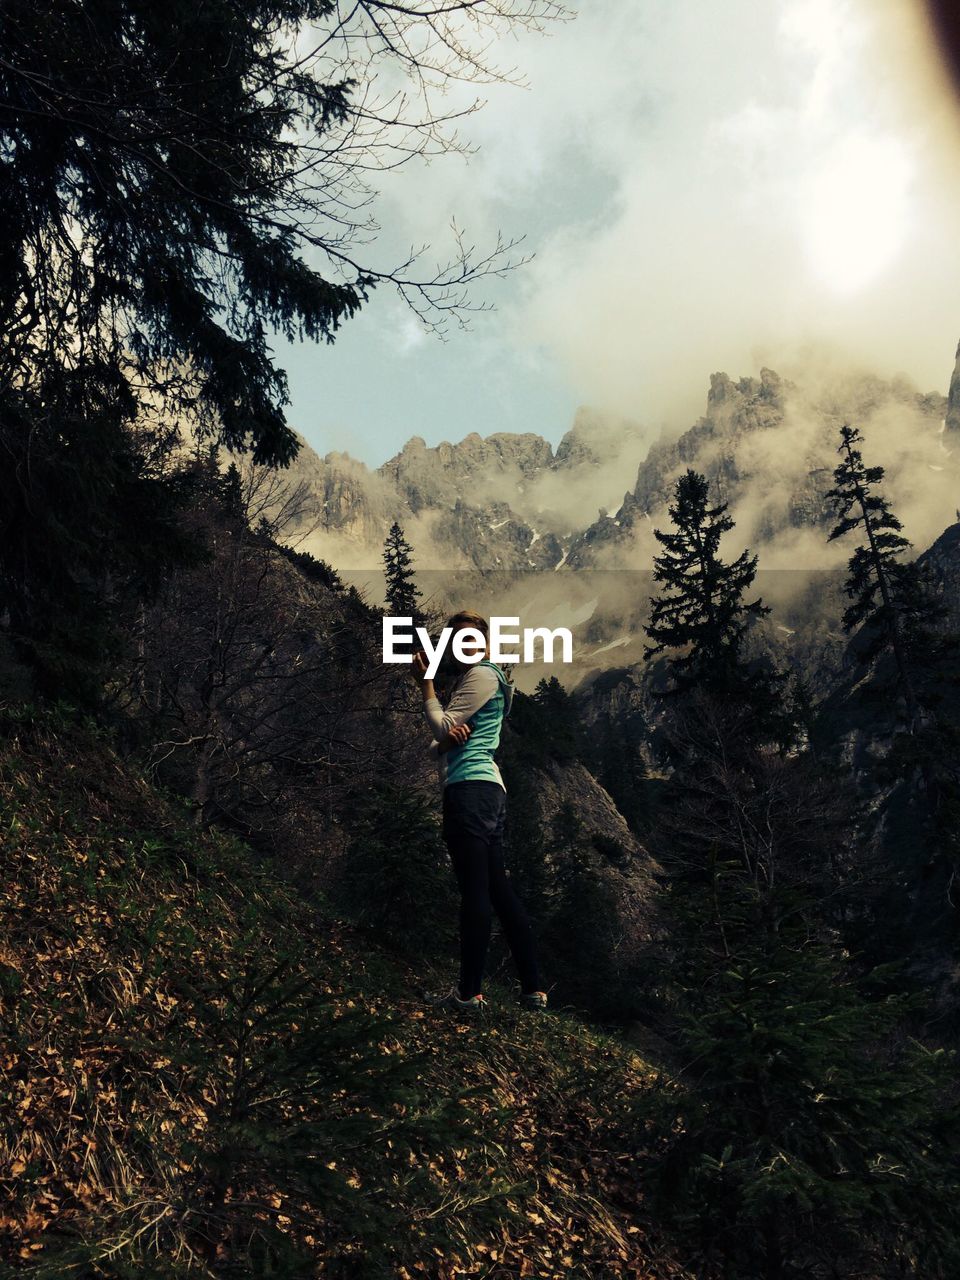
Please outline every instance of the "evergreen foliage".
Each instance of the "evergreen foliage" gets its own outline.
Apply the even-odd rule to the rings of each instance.
[[[655,815],[659,781],[650,777],[644,753],[646,727],[629,722],[623,724],[607,717],[593,726],[593,739],[592,766],[598,779],[608,792],[633,832],[642,837],[649,829]]]
[[[550,756],[559,761],[582,759],[586,750],[584,728],[580,718],[576,700],[555,675],[540,678],[532,696],[539,719],[538,732],[544,737]]]
[[[661,1097],[663,1146],[653,1179],[659,1209],[703,1251],[703,1277],[782,1280],[787,1277],[884,1276],[912,1275],[947,1280],[960,1264],[960,1179],[952,1153],[959,1135],[957,1107],[949,1101],[956,1065],[953,1055],[891,1041],[908,1008],[902,998],[862,995],[836,948],[812,938],[808,922],[813,903],[778,893],[779,930],[764,929],[760,908],[735,864],[717,863],[711,885],[723,916],[726,950],[692,947],[680,978],[678,1044],[689,1067],[679,1091]],[[708,903],[686,901],[688,941],[704,928]]]
[[[667,665],[672,682],[668,694],[683,695],[695,688],[731,705],[748,705],[755,711],[755,733],[780,740],[790,733],[780,690],[786,675],[774,671],[768,662],[748,659],[743,646],[753,623],[770,612],[759,597],[749,602],[744,599],[756,576],[757,558],[745,550],[729,564],[720,557],[721,537],[735,526],[725,503],[709,506],[709,484],[704,476],[690,469],[677,480],[673,504],[668,508],[675,527],[672,531],[653,530],[664,551],[654,559],[654,581],[664,584],[663,594],[651,600],[651,615],[645,629],[653,642],[644,649],[647,660],[669,650]]]
[[[850,822],[845,798],[810,760],[731,754],[729,716],[702,697],[672,726],[684,764],[674,775],[660,814],[655,852],[671,877],[666,905],[671,925],[661,980],[667,1003],[664,1016],[683,1067],[677,1084],[659,1093],[659,1151],[648,1170],[659,1208],[704,1260],[702,1274],[711,1280],[784,1280],[788,1277],[951,1275],[958,1256],[960,1174],[951,1153],[960,1117],[950,1097],[953,1057],[904,1040],[901,1031],[911,1001],[890,991],[889,974],[863,975],[846,952],[829,911],[832,884],[845,874]]]
[[[412,617],[415,625],[421,625],[423,620],[420,603],[422,593],[416,585],[412,565],[412,548],[405,538],[403,530],[395,520],[385,541],[383,555],[386,583],[386,601],[390,615],[398,617]]]
[[[575,698],[555,676],[541,678],[531,696],[519,691],[515,691],[509,723],[510,737],[527,768],[546,765],[549,761],[566,763],[582,759],[587,749],[583,726]]]
[[[334,592],[343,592],[345,588],[342,578],[332,566],[310,553],[296,549],[284,543],[276,543],[277,548],[282,555],[298,568],[310,581],[318,583]]]
[[[674,531],[653,530],[664,551],[654,559],[654,581],[664,584],[664,594],[652,600],[651,618],[646,629],[653,642],[645,651],[651,657],[671,649],[669,665],[677,690],[694,687],[725,692],[730,687],[740,663],[743,641],[753,620],[770,612],[760,598],[747,603],[742,598],[755,579],[757,558],[744,551],[729,565],[719,555],[721,537],[735,527],[725,504],[709,507],[709,484],[705,477],[689,469],[676,483],[673,505],[669,509]]]
[[[838,517],[829,539],[858,533],[860,542],[850,558],[845,593],[851,602],[843,615],[844,630],[857,632],[853,648],[860,662],[875,662],[872,693],[882,693],[889,680],[889,665],[904,704],[909,733],[898,735],[877,770],[877,779],[889,789],[884,807],[886,848],[891,863],[886,894],[892,911],[891,934],[910,952],[953,944],[959,923],[950,888],[960,862],[954,818],[960,786],[955,765],[957,726],[944,697],[952,681],[957,639],[942,630],[948,611],[927,565],[903,559],[911,544],[901,533],[902,525],[879,488],[885,474],[882,466],[867,467],[862,458],[862,432],[845,423],[840,430],[840,462],[834,472],[835,486],[829,493]],[[903,893],[913,900],[909,913],[898,909]]]
[[[449,953],[456,927],[458,897],[448,855],[441,839],[435,806],[426,796],[401,784],[373,784],[357,796],[349,844],[337,881],[337,896],[355,920],[369,928],[376,938],[414,957]]]
[[[231,462],[219,480],[219,494],[221,502],[228,515],[236,519],[246,521],[246,506],[241,475],[235,460]]]
[[[39,665],[41,686],[90,693],[117,601],[142,578],[191,551],[175,539],[176,485],[164,463],[171,445],[191,431],[268,466],[286,466],[297,453],[298,438],[286,421],[287,379],[272,357],[273,336],[331,342],[379,283],[393,286],[424,321],[437,327],[469,306],[469,283],[515,266],[503,241],[478,258],[463,243],[438,271],[367,268],[355,254],[375,225],[364,212],[372,198],[370,172],[455,146],[425,87],[499,75],[458,24],[492,34],[515,25],[535,28],[563,12],[552,0],[460,0],[426,10],[374,0],[345,10],[330,0],[178,0],[159,6],[151,0],[10,0],[0,7],[0,281],[0,454],[3,458],[0,571],[14,639]],[[410,76],[415,89],[385,110],[370,83],[390,60]]]
[[[119,367],[108,363],[75,370],[47,371],[35,387],[25,384],[0,395],[0,443],[5,463],[0,469],[0,617],[19,653],[33,669],[39,693],[93,703],[121,645],[113,620],[131,595],[152,596],[173,564],[198,563],[204,552],[184,531],[179,519],[193,497],[196,478],[188,473],[167,479],[164,446],[129,431],[135,405]]]
[[[843,458],[834,472],[835,487],[826,494],[835,506],[838,519],[829,536],[831,541],[858,530],[863,540],[851,556],[844,590],[851,602],[843,614],[843,628],[849,632],[860,628],[864,631],[857,646],[858,657],[869,662],[884,648],[891,650],[912,721],[916,721],[919,711],[910,661],[912,656],[922,657],[934,642],[931,626],[944,618],[946,611],[936,595],[934,585],[921,565],[901,559],[911,544],[901,533],[902,525],[878,487],[885,474],[883,466],[866,467],[859,447],[863,439],[859,430],[844,423],[838,450]]]

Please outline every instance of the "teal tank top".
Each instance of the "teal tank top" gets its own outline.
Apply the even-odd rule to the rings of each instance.
[[[502,722],[509,712],[513,694],[513,687],[499,667],[486,658],[478,665],[490,667],[498,677],[497,692],[466,721],[472,731],[468,739],[461,747],[453,748],[446,753],[445,786],[455,782],[473,780],[490,780],[502,784],[501,774],[493,756],[499,744]]]

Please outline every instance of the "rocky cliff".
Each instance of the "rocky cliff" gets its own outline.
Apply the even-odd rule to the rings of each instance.
[[[291,536],[306,537],[306,547],[324,558],[351,560],[344,568],[377,566],[385,532],[396,518],[415,542],[420,569],[457,568],[516,570],[554,569],[563,561],[570,540],[617,492],[625,462],[634,471],[644,448],[640,425],[582,408],[556,449],[537,433],[469,435],[459,442],[428,446],[421,436],[411,437],[402,450],[374,471],[344,452],[319,456],[306,441],[287,475],[289,484],[303,487],[302,517]]]
[[[375,471],[342,452],[319,457],[306,443],[288,476],[308,491],[301,530],[311,529],[310,549],[334,559],[346,548],[357,564],[376,565],[388,525],[397,518],[413,540],[420,569],[460,567],[507,570],[649,568],[655,547],[652,529],[665,523],[675,478],[689,466],[711,479],[718,500],[730,503],[741,541],[760,551],[762,568],[828,567],[843,557],[826,549],[826,533],[833,514],[825,495],[831,486],[839,424],[849,420],[863,429],[867,462],[885,465],[890,494],[919,546],[929,544],[953,514],[960,456],[953,432],[960,423],[960,373],[955,371],[948,395],[920,392],[903,379],[885,380],[866,374],[787,381],[766,367],[756,378],[712,374],[703,417],[677,437],[650,439],[639,425],[582,408],[556,450],[537,433],[471,435],[430,447],[418,435]]]
[[[569,684],[614,667],[642,667],[643,632],[656,544],[653,530],[669,525],[669,506],[676,479],[688,466],[705,474],[737,523],[726,544],[727,555],[748,547],[760,556],[760,592],[773,608],[762,642],[785,651],[789,661],[815,672],[824,687],[834,681],[846,642],[837,624],[842,603],[837,590],[851,547],[827,540],[834,514],[829,500],[840,424],[852,421],[863,430],[865,461],[886,468],[884,489],[918,552],[930,545],[954,516],[960,484],[960,450],[954,428],[960,420],[960,372],[955,371],[948,395],[920,392],[903,378],[883,379],[867,373],[810,374],[790,380],[765,367],[755,378],[712,374],[703,415],[680,435],[649,440],[640,425],[583,408],[556,448],[536,433],[471,435],[431,447],[417,436],[375,471],[343,453],[317,454],[305,444],[289,475],[306,492],[299,532],[305,548],[346,572],[363,568],[375,598],[384,536],[394,518],[405,528],[426,595],[445,604],[469,597],[476,608],[523,617],[523,625],[572,625],[578,666],[563,675]]]
[[[890,483],[912,502],[923,478],[932,489],[945,489],[934,477],[948,471],[957,476],[960,451],[944,440],[944,418],[949,401],[938,393],[922,394],[903,380],[887,381],[865,375],[821,385],[788,383],[772,370],[762,369],[759,378],[747,377],[734,382],[726,373],[712,374],[704,416],[678,439],[654,442],[639,469],[634,487],[626,492],[616,516],[598,519],[573,540],[567,562],[573,568],[609,563],[638,539],[647,550],[653,550],[648,528],[664,523],[675,479],[689,466],[712,480],[716,499],[728,503],[752,546],[761,548],[772,543],[791,544],[783,535],[796,531],[826,532],[834,514],[825,496],[831,485],[840,423],[857,423],[864,431],[868,461],[887,465]],[[940,528],[947,517],[947,500],[943,497]],[[960,381],[952,389],[960,405]]]

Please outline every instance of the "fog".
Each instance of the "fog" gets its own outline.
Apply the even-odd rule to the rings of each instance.
[[[548,40],[524,42],[516,57],[531,86],[525,98],[496,87],[469,130],[482,149],[467,166],[439,165],[405,175],[384,192],[385,222],[413,240],[432,238],[455,210],[467,207],[478,238],[535,211],[534,260],[502,286],[497,322],[480,328],[481,367],[494,365],[497,345],[562,379],[588,412],[580,422],[579,442],[597,455],[587,463],[543,469],[532,479],[511,466],[474,470],[461,496],[478,507],[502,502],[541,535],[582,532],[604,507],[614,517],[650,445],[685,432],[703,416],[710,373],[757,377],[765,365],[793,383],[781,422],[699,450],[688,462],[711,476],[725,451],[734,455],[739,481],[728,495],[736,525],[724,552],[753,549],[780,605],[807,589],[808,573],[841,568],[852,550],[852,539],[827,542],[822,505],[836,459],[837,429],[848,416],[863,430],[865,461],[886,467],[885,491],[919,553],[956,517],[960,444],[947,438],[936,402],[917,404],[917,392],[946,394],[960,330],[955,296],[960,260],[960,111],[932,42],[923,7],[912,0],[733,0],[729,3],[599,0]],[[663,501],[626,534],[591,548],[592,565],[626,575],[622,590],[608,585],[591,644],[611,662],[633,655],[637,587],[628,574],[649,571],[666,511]],[[393,501],[423,574],[444,568],[460,596],[486,590],[466,551],[440,535],[447,500],[415,513]],[[574,590],[558,572],[496,585],[508,614],[583,609],[595,594],[589,582]],[[381,540],[369,526],[316,532],[310,549],[363,578],[376,599]],[[559,424],[531,421],[527,429],[556,441]],[[384,459],[402,446],[384,421]],[[461,360],[458,347],[435,358]]]
[[[764,364],[787,373],[804,364],[811,348],[889,376],[902,372],[924,387],[942,386],[959,335],[954,285],[960,271],[960,148],[956,104],[932,46],[922,7],[907,0],[783,0],[763,4],[735,2],[725,5],[645,5],[642,35],[623,51],[597,49],[613,6],[601,4],[584,16],[591,58],[630,56],[634,76],[650,97],[650,112],[628,132],[623,120],[611,119],[604,154],[616,143],[610,201],[587,228],[577,221],[555,229],[528,270],[513,318],[517,340],[540,344],[558,358],[579,395],[595,405],[640,417],[651,429],[680,429],[697,413],[705,374],[718,369],[754,374]]]

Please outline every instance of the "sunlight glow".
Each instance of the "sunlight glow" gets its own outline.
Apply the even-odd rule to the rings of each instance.
[[[909,194],[911,165],[904,145],[895,138],[850,135],[833,148],[808,185],[800,210],[802,238],[810,266],[819,280],[835,293],[846,295],[858,292],[878,277],[896,259],[905,242],[909,226]]]

